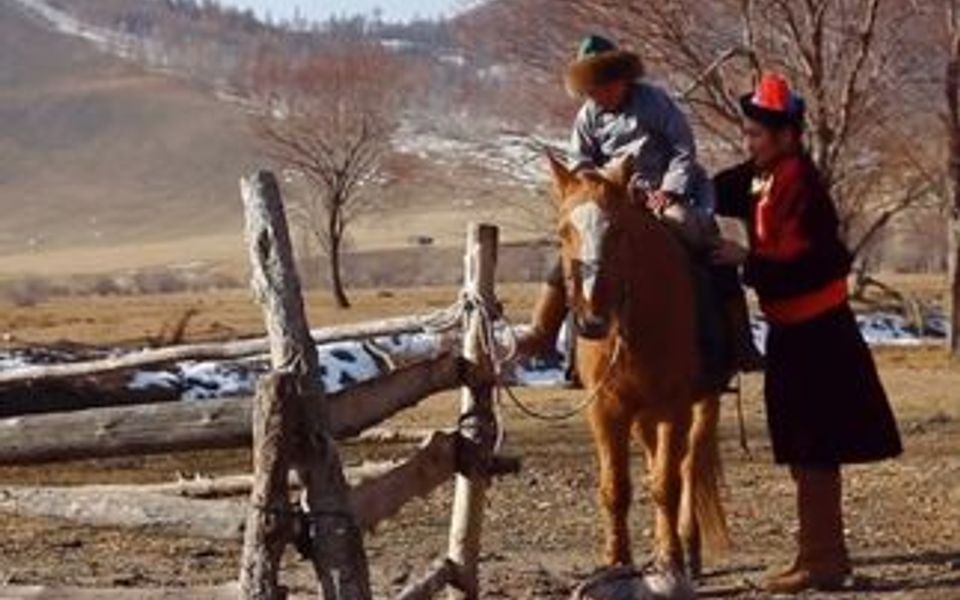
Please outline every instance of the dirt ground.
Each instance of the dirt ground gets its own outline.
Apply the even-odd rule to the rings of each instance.
[[[895,461],[845,470],[848,537],[858,573],[852,588],[842,593],[809,597],[852,598],[922,598],[949,600],[960,598],[960,368],[952,367],[936,349],[890,349],[876,352],[903,434],[907,453]],[[523,473],[497,481],[491,493],[486,518],[482,573],[484,598],[563,598],[596,567],[600,533],[595,497],[596,473],[588,430],[580,417],[561,423],[534,422],[506,404],[501,415],[508,434],[503,451],[523,457]],[[228,581],[236,576],[239,546],[177,536],[164,531],[136,531],[83,527],[61,521],[0,515],[0,583],[136,587],[209,585]],[[791,484],[786,471],[772,465],[765,429],[759,377],[747,377],[743,402],[753,459],[745,457],[737,443],[735,402],[724,402],[722,450],[726,465],[726,501],[736,546],[728,555],[711,560],[701,590],[704,597],[763,598],[754,586],[766,570],[790,560],[794,527]],[[366,538],[378,597],[388,597],[445,551],[452,486],[448,485],[424,500],[411,503],[397,517]],[[131,300],[124,311],[104,300],[71,309],[66,305],[38,306],[18,315],[4,312],[5,326],[17,339],[36,343],[69,337],[87,342],[108,343],[137,340],[163,310],[177,310],[172,298]],[[44,467],[0,469],[0,483],[85,483],[171,481],[179,474],[237,473],[247,469],[249,457],[246,451],[225,451],[52,465]],[[258,329],[256,310],[240,307],[249,300],[238,294],[236,298],[188,298],[209,308],[192,335],[211,338],[213,316],[234,334]],[[402,299],[372,292],[359,295],[370,303],[349,316],[358,320],[374,314],[392,314],[445,303],[450,291],[433,290]],[[456,394],[442,394],[397,418],[388,426],[450,426],[455,422]],[[631,519],[636,557],[641,560],[649,550],[651,510],[638,454],[635,461],[635,501]],[[404,455],[410,446],[350,444],[344,452],[347,462]],[[522,397],[545,410],[573,405],[578,392],[523,390]],[[310,591],[312,577],[309,566],[291,552],[286,557],[286,581],[294,590]],[[507,307],[519,311],[529,302],[530,287],[506,290]],[[311,303],[315,323],[329,322],[331,314],[320,299]]]

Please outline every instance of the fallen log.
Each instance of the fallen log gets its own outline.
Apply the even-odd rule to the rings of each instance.
[[[106,358],[62,364],[26,366],[0,371],[0,386],[43,379],[79,377],[188,360],[233,360],[266,354],[271,347],[266,337],[221,343],[209,342],[142,350]],[[375,321],[319,328],[309,331],[313,342],[318,345],[429,331],[436,323],[447,319],[446,313],[441,311],[432,314],[391,318]]]
[[[91,588],[44,586],[0,586],[0,598],[22,600],[61,600],[65,599],[76,600],[237,600],[238,588],[236,582],[220,586],[182,588],[178,587],[170,588]],[[287,600],[304,600],[317,597],[314,595],[290,595]]]
[[[245,517],[245,502],[238,500],[209,500],[201,501],[143,492],[125,488],[115,489],[110,486],[85,486],[81,487],[0,487],[0,513],[57,518],[94,526],[107,526],[127,528],[158,528],[190,536],[221,540],[240,539]]]
[[[411,499],[425,496],[450,479],[456,470],[457,434],[436,432],[409,458],[381,474],[363,479],[360,483],[351,488],[351,504],[361,526],[365,529],[372,529],[376,524],[393,516]]]
[[[252,473],[211,477],[198,477],[163,483],[125,485],[116,483],[112,488],[198,499],[208,499],[243,496],[251,492],[254,479]],[[350,484],[358,484],[365,480],[383,475],[398,465],[402,461],[384,461],[380,462],[368,462],[356,467],[350,467],[344,470]],[[288,488],[293,490],[302,489],[302,483],[295,472],[291,472],[288,479]]]
[[[203,538],[233,540],[240,538],[244,529],[247,501],[239,499],[201,500],[191,494],[177,494],[181,481],[170,484],[132,485],[97,485],[66,487],[38,487],[16,486],[0,487],[0,512],[65,519],[89,525],[133,528],[152,527]],[[345,476],[350,483],[349,500],[360,526],[368,530],[392,516],[411,499],[425,496],[450,479],[454,472],[457,435],[451,432],[435,432],[414,454],[402,461],[364,464],[346,470]],[[242,486],[248,493],[254,481],[251,475],[243,475],[211,480],[229,482],[229,486]]]
[[[394,600],[428,600],[434,597],[455,581],[456,571],[456,565],[448,559],[441,561],[435,565],[424,575],[419,579],[405,587]]]
[[[15,417],[0,420],[0,465],[26,464],[180,451],[245,447],[251,444],[251,401],[246,399],[219,399],[212,400],[117,407],[43,415]],[[447,355],[407,366],[382,377],[358,384],[330,396],[328,400],[332,433],[339,439],[350,438],[404,410],[417,404],[425,397],[457,386],[463,378],[464,365],[458,357]]]

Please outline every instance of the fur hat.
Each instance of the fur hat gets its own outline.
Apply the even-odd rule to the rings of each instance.
[[[773,128],[793,127],[802,128],[804,124],[805,114],[805,102],[802,97],[792,91],[786,79],[776,73],[766,73],[762,76],[755,92],[742,96],[740,100],[741,109],[746,117],[765,126]]]
[[[620,49],[610,40],[598,35],[589,35],[580,42],[576,59],[568,65],[565,74],[565,82],[567,90],[572,96],[579,97],[589,94],[592,90],[612,82],[620,80],[632,81],[643,76],[644,68],[641,60],[637,54]]]

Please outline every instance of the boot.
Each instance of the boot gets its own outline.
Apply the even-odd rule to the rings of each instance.
[[[543,357],[556,351],[557,339],[567,313],[565,292],[563,287],[550,284],[543,284],[532,314],[532,329],[518,340],[517,347],[517,353],[523,358]]]
[[[733,366],[736,370],[746,373],[763,371],[764,367],[764,357],[755,346],[745,294],[742,289],[737,293],[733,294],[723,302],[723,315],[730,347],[729,354],[732,358]]]
[[[812,589],[828,591],[840,589],[851,572],[850,562],[844,539],[842,511],[842,487],[839,467],[817,468],[794,466],[791,470],[797,485],[797,496],[799,524],[798,541],[798,553],[793,565],[786,570],[770,577],[764,583],[765,590],[774,594],[793,594]]]

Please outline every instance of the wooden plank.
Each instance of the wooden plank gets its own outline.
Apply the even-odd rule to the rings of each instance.
[[[217,399],[211,400],[127,406],[41,415],[14,417],[0,420],[0,465],[26,464],[194,450],[247,447],[251,442],[251,401],[247,399]],[[350,387],[329,397],[330,428],[338,439],[351,437],[418,403],[427,396],[457,386],[462,377],[463,365],[459,358],[448,355],[404,367],[385,376]]]
[[[273,369],[297,375],[298,397],[288,399],[292,405],[284,414],[284,418],[296,418],[298,455],[291,458],[305,489],[302,501],[309,516],[307,530],[311,545],[311,559],[318,578],[320,596],[328,600],[370,600],[369,572],[361,532],[350,506],[349,491],[334,438],[324,390],[318,383],[319,368],[316,347],[311,339],[304,308],[300,281],[295,266],[286,217],[277,181],[272,173],[261,171],[241,180],[245,220],[245,234],[251,266],[251,286],[263,311]]]
[[[483,513],[490,476],[488,468],[492,458],[496,435],[496,424],[493,408],[492,385],[483,382],[464,387],[462,391],[460,428],[461,434],[461,461],[469,455],[471,459],[468,472],[457,474],[448,547],[448,558],[456,570],[454,598],[462,596],[472,600],[479,598],[478,569]],[[481,304],[489,315],[497,312],[494,288],[498,231],[495,226],[472,224],[469,228],[465,259],[464,288],[468,297]],[[484,341],[485,331],[480,306],[471,310],[463,342],[463,357],[479,372],[491,371],[488,358],[483,351],[485,344],[492,344],[493,340]]]

